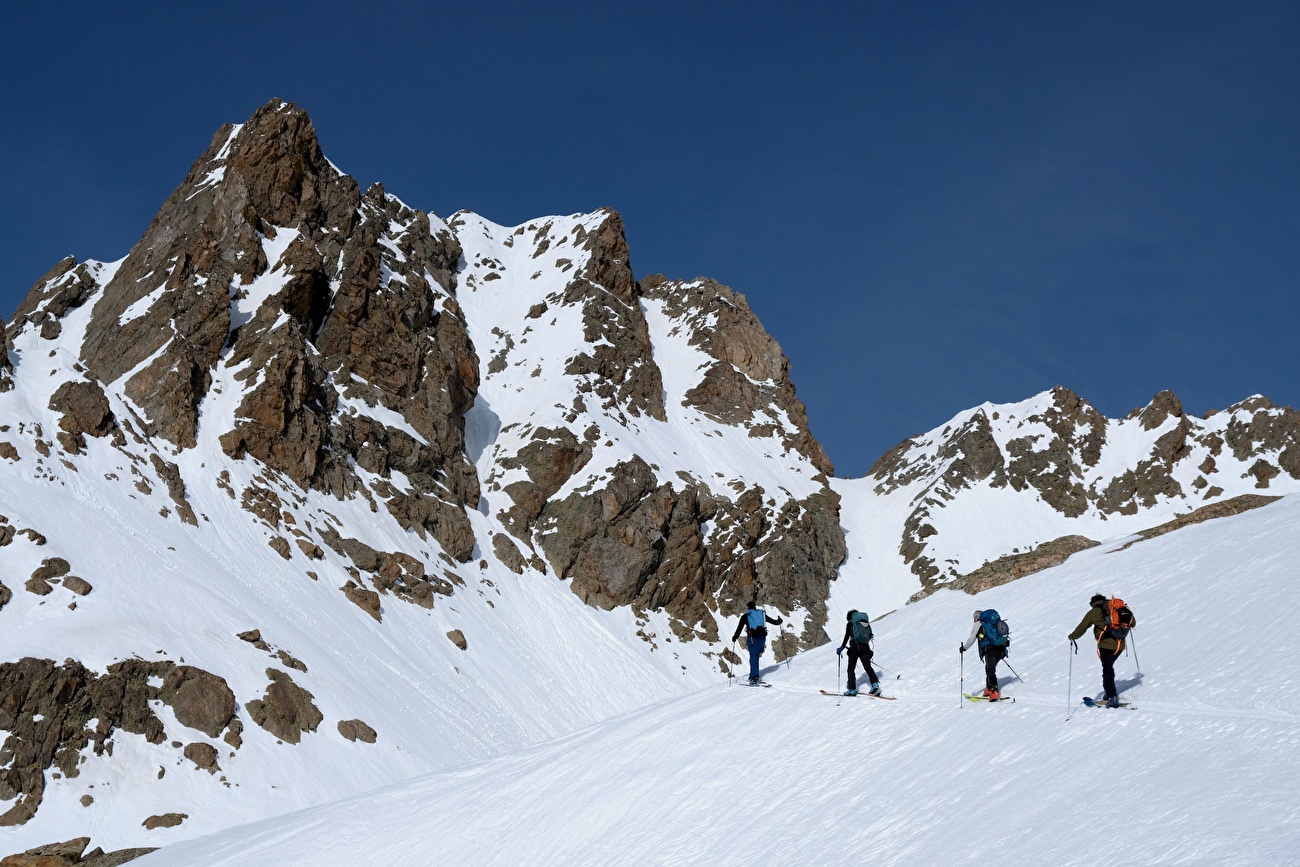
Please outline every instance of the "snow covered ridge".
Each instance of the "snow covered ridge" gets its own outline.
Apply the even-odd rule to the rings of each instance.
[[[1246,494],[1285,494],[1300,491],[1300,413],[1257,395],[1202,419],[1186,414],[1177,396],[1165,391],[1124,419],[1108,419],[1071,390],[1057,387],[1016,404],[985,404],[957,415],[944,426],[901,443],[877,461],[864,479],[834,481],[843,498],[850,555],[844,571],[859,590],[858,571],[870,574],[876,610],[890,610],[911,597],[950,584],[992,561],[1058,541],[1065,554],[1094,542],[1146,530],[1203,507]]]
[[[466,212],[446,221],[409,207],[376,184],[364,192],[323,156],[306,113],[274,100],[241,125],[223,127],[131,251],[115,263],[65,259],[33,287],[9,323],[0,368],[0,560],[6,585],[0,585],[0,727],[9,733],[0,770],[0,847],[10,851],[95,829],[95,846],[155,845],[340,797],[554,736],[721,676],[732,619],[757,588],[790,625],[772,641],[781,656],[825,641],[826,597],[845,548],[829,466],[788,378],[788,362],[737,293],[711,281],[634,280],[619,215],[607,210],[502,227]],[[626,695],[593,697],[594,684],[624,683]]]

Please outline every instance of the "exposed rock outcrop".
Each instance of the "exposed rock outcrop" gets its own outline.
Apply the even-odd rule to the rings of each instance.
[[[316,706],[312,694],[295,683],[285,672],[267,668],[266,675],[271,681],[263,698],[248,702],[246,706],[250,717],[255,723],[286,743],[296,744],[300,742],[302,734],[316,731],[324,717]]]
[[[846,555],[838,514],[839,496],[827,489],[804,500],[787,502],[774,516],[764,508],[762,488],[750,489],[734,502],[695,484],[678,491],[670,484],[660,484],[646,462],[635,457],[612,470],[610,483],[598,492],[578,493],[546,505],[538,524],[540,543],[557,575],[571,580],[573,591],[590,604],[607,609],[622,605],[666,611],[680,622],[688,636],[696,628],[705,640],[718,641],[718,619],[737,615],[760,589],[765,601],[787,610],[803,606],[811,616],[802,639],[807,647],[825,642],[819,628],[825,623],[828,580]],[[713,522],[714,530],[706,540],[702,527]]]
[[[0,773],[0,800],[18,799],[0,818],[0,826],[22,824],[35,814],[43,796],[46,770],[55,767],[66,777],[78,777],[81,750],[90,745],[97,755],[110,750],[115,729],[143,736],[149,743],[162,743],[167,733],[148,703],[159,700],[171,707],[179,722],[213,736],[220,733],[234,718],[234,697],[222,678],[197,668],[161,661],[127,660],[110,666],[104,674],[97,675],[71,659],[60,665],[48,660],[25,658],[15,662],[0,663],[0,729],[10,732],[0,753],[8,759]],[[161,678],[161,686],[150,685],[153,678]]]
[[[662,302],[666,313],[689,328],[689,343],[715,359],[698,385],[686,394],[686,401],[722,423],[749,428],[752,435],[776,433],[784,438],[786,447],[807,457],[821,472],[831,476],[834,467],[810,431],[805,407],[797,398],[789,374],[789,360],[751,311],[744,296],[713,280],[671,281],[660,275],[651,275],[638,284],[641,296]]]

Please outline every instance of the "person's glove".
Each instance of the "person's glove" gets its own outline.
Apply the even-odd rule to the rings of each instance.
[[[1072,639],[1070,639],[1070,644],[1076,654],[1077,652],[1077,644],[1076,640]]]
[[[837,655],[838,656],[842,655],[845,649],[845,647],[843,646],[839,646],[836,651]]]
[[[959,644],[959,651],[962,655],[963,654],[965,653],[967,649],[964,644]]]

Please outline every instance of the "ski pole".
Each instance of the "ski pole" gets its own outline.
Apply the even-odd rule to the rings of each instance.
[[[787,649],[784,628],[784,620],[782,619],[780,635],[781,637],[782,652],[786,654],[785,659],[788,671],[790,665],[789,661],[790,655]]]
[[[960,660],[959,665],[960,678],[959,693],[959,708],[964,704],[962,700],[965,696],[964,689],[964,653],[959,653]]]
[[[901,679],[901,674],[898,674],[881,666],[873,660],[873,664],[877,668],[886,673],[894,675],[896,679]]]
[[[1069,663],[1067,683],[1067,722],[1071,717],[1073,708],[1072,699],[1072,661],[1073,655],[1077,654],[1077,644],[1072,640],[1067,651]],[[1069,649],[1073,647],[1073,654]]]
[[[1010,665],[1007,661],[1005,657],[1001,658],[1001,662],[1005,663],[1012,672],[1015,677],[1023,684],[1024,683],[1023,679],[1018,674]]]
[[[1140,663],[1137,652],[1134,638],[1134,634],[1130,631],[1129,639],[1135,659],[1135,663],[1137,667],[1137,673],[1140,678],[1142,674]]]
[[[731,686],[734,680],[734,675],[731,666],[728,669],[729,686]],[[733,656],[739,659],[738,653],[736,651],[736,642],[733,638],[732,648],[733,652]]]

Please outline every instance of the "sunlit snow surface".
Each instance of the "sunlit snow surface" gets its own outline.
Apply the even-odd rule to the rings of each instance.
[[[784,863],[973,864],[995,859],[1007,864],[1281,864],[1300,856],[1300,680],[1292,671],[1298,649],[1300,499],[1290,498],[1255,512],[1198,525],[1116,552],[1113,545],[1085,551],[1059,567],[972,597],[946,590],[877,622],[878,658],[891,672],[883,682],[898,702],[824,697],[816,689],[836,686],[836,656],[827,647],[765,671],[772,690],[717,684],[607,721],[554,741],[332,804],[169,847],[137,862],[142,866],[256,864],[727,864]],[[1099,692],[1099,667],[1086,638],[1072,658],[1066,639],[1097,590],[1126,598],[1141,622],[1132,652],[1116,666],[1121,689],[1138,710],[1090,710],[1077,705],[1080,696]],[[1004,666],[1001,684],[1016,704],[961,704],[957,644],[967,633],[973,608],[999,609],[1014,629],[1010,662],[1027,682],[1019,684]],[[982,674],[972,653],[965,669],[967,689],[979,689]],[[608,684],[595,694],[613,698],[630,690],[626,684]]]

